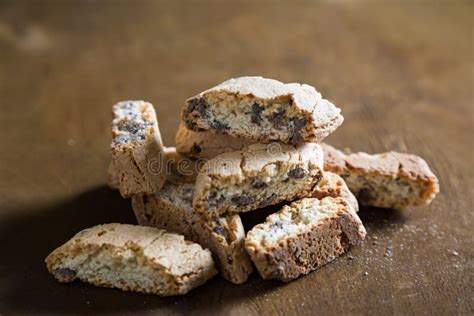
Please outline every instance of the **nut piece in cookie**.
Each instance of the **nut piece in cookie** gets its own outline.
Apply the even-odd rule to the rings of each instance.
[[[71,282],[76,279],[99,286],[112,287],[123,290],[165,296],[184,294],[205,282],[216,274],[213,261],[210,252],[199,245],[185,240],[182,236],[154,228],[122,224],[105,224],[86,229],[80,232],[63,245],[52,252],[45,260],[49,271],[59,282]]]
[[[132,196],[132,202],[133,210],[140,225],[150,226],[165,229],[171,232],[182,234],[187,239],[198,243],[212,252],[217,268],[222,276],[229,281],[236,284],[244,283],[253,270],[253,266],[244,247],[245,232],[239,215],[217,216],[211,219],[206,218],[194,210],[192,206],[192,199],[195,185],[187,183],[175,184],[167,182],[159,193],[148,195]]]
[[[310,196],[322,177],[323,154],[319,145],[314,143],[309,143],[296,147],[274,143],[272,144],[254,144],[244,148],[243,150],[222,154],[206,162],[197,178],[193,202],[194,209],[208,217],[229,213],[240,213],[304,197]]]
[[[296,146],[304,142],[320,142],[342,124],[343,118],[339,109],[326,99],[322,99],[321,95],[311,86],[304,84],[292,83],[286,84],[276,80],[259,77],[242,77],[226,81],[187,100],[181,117],[187,128],[198,132],[205,131],[245,138],[256,141],[268,143],[274,141],[278,141]]]
[[[415,206],[425,206],[431,203],[439,191],[439,183],[437,178],[430,169],[426,161],[415,155],[393,152],[371,155],[364,153],[345,154],[329,145],[323,144],[325,170],[336,173],[344,179],[347,185],[357,198],[360,204],[370,206],[382,208],[399,208]]]
[[[269,216],[264,223],[257,225],[248,232],[245,243],[246,248],[263,279],[278,279],[286,282],[306,274],[331,261],[347,251],[351,246],[360,243],[365,237],[366,231],[359,218],[350,205],[344,198],[338,198],[327,197],[320,200],[315,198],[305,198],[283,207],[280,211]]]
[[[155,111],[152,104],[142,101],[124,101],[113,105],[112,137],[111,150],[112,159],[109,174],[110,183],[113,187],[117,187],[123,197],[129,197],[134,194],[152,193],[160,190],[166,178],[163,168],[163,147]]]

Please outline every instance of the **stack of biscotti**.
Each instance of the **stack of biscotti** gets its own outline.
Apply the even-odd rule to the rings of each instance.
[[[358,202],[338,175],[324,172],[324,156],[320,142],[342,124],[343,118],[339,109],[309,85],[293,83],[285,84],[275,80],[258,77],[242,77],[224,82],[187,100],[181,116],[182,121],[176,136],[176,149],[180,155],[206,161],[201,166],[196,179],[192,203],[193,210],[207,220],[256,211],[276,205],[274,211],[265,221],[247,232],[244,247],[263,278],[273,278],[288,281],[307,273],[331,261],[365,238],[365,229],[356,213],[358,209]]]
[[[101,225],[82,231],[52,253],[46,260],[49,271],[62,283],[79,279],[96,285],[161,295],[183,294],[207,281],[218,272],[225,279],[236,284],[245,283],[255,266],[262,278],[290,281],[308,273],[330,262],[364,240],[366,231],[358,215],[359,204],[387,208],[428,205],[439,190],[438,181],[424,160],[416,156],[391,152],[377,155],[347,154],[320,142],[342,124],[343,118],[339,109],[308,84],[288,84],[260,77],[242,77],[226,81],[187,100],[181,114],[181,123],[176,135],[176,147],[165,147],[162,142],[155,110],[150,103],[142,101],[123,101],[113,106],[111,155],[108,182],[111,188],[118,189],[123,197],[130,198],[139,226],[116,224]],[[265,215],[265,219],[245,231],[241,216],[244,212]]]
[[[251,211],[256,212],[263,207],[283,202],[286,206],[269,216],[266,221],[247,232],[245,246],[262,277],[288,281],[308,272],[330,261],[364,239],[365,230],[356,213],[359,209],[359,204],[383,208],[394,208],[428,205],[439,191],[439,182],[422,158],[412,155],[392,152],[378,155],[358,154],[346,155],[326,144],[320,142],[344,122],[339,109],[322,97],[312,86],[296,84],[284,84],[274,80],[257,77],[244,77],[226,81],[187,100],[181,116],[182,120],[175,138],[177,152],[184,156],[207,161],[203,166],[197,178],[193,202],[194,210],[206,216],[219,216]],[[308,166],[317,165],[322,148],[324,162],[320,172],[291,163],[309,161]],[[307,179],[317,179],[314,183]]]

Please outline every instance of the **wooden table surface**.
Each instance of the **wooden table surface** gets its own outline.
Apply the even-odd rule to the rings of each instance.
[[[474,314],[472,189],[474,185],[473,148],[473,54],[473,2],[353,1],[302,1],[290,2],[254,1],[58,1],[0,1],[0,135],[0,275],[0,314],[118,313],[123,314],[209,314],[253,315],[272,314]],[[76,283],[60,285],[47,272],[43,261],[49,252],[83,228],[106,222],[135,223],[129,202],[105,186],[109,155],[111,104],[124,99],[145,99],[155,104],[165,145],[172,145],[178,122],[178,113],[186,98],[228,78],[242,75],[260,75],[285,81],[309,83],[342,108],[345,122],[327,141],[334,145],[372,153],[393,150],[418,154],[426,159],[440,180],[441,192],[428,208],[401,210],[363,209],[360,214],[369,233],[364,244],[314,273],[288,284],[262,280],[256,273],[242,286],[233,285],[218,277],[185,296],[168,298],[128,293]]]

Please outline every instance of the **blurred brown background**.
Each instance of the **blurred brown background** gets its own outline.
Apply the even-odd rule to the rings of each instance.
[[[472,203],[473,171],[474,7],[471,1],[233,1],[0,1],[0,211],[0,314],[112,313],[219,314],[407,314],[473,314],[473,214]],[[42,260],[49,252],[82,228],[105,222],[134,222],[129,202],[104,186],[109,155],[111,104],[124,99],[145,99],[155,104],[165,145],[173,145],[179,110],[185,99],[228,78],[243,75],[260,75],[288,82],[303,82],[313,85],[326,97],[342,108],[345,122],[327,141],[335,145],[373,153],[391,150],[415,153],[426,159],[440,179],[442,192],[430,207],[421,209],[389,210],[365,209],[360,214],[370,234],[364,244],[320,270],[290,284],[262,281],[255,273],[247,284],[238,287],[217,278],[186,296],[167,299],[98,288],[82,284],[60,285],[47,272]]]

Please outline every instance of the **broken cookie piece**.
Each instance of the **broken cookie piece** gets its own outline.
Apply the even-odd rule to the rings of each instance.
[[[359,218],[348,202],[342,198],[327,197],[320,200],[315,198],[307,198],[296,201],[288,206],[284,206],[280,211],[267,217],[265,222],[257,225],[246,234],[245,246],[263,279],[277,279],[287,282],[306,274],[331,261],[347,251],[351,246],[359,243],[365,239],[366,231]]]
[[[99,286],[118,288],[122,290],[166,296],[184,294],[205,282],[216,274],[213,261],[210,252],[199,245],[185,240],[182,236],[154,228],[122,224],[105,224],[83,230],[66,243],[52,252],[45,260],[49,271],[59,282],[71,282],[77,279]]]
[[[253,270],[252,264],[244,246],[245,232],[240,217],[236,215],[217,216],[211,219],[206,218],[194,210],[192,206],[192,199],[195,185],[186,183],[174,184],[167,182],[160,192],[156,194],[137,196],[132,196],[132,206],[139,224],[163,229],[184,235],[187,239],[198,243],[212,252],[217,268],[222,276],[229,281],[236,284],[244,283]]]
[[[370,206],[382,208],[400,208],[412,206],[426,206],[434,199],[439,190],[439,183],[437,178],[423,159],[415,155],[393,152],[371,155],[364,153],[345,154],[329,145],[322,144],[325,158],[325,170],[339,174],[346,182],[349,188],[357,198],[360,204]]]
[[[166,176],[163,167],[163,147],[155,111],[152,104],[142,101],[125,101],[117,103],[113,107],[112,136],[111,151],[112,159],[109,171],[109,183],[118,188],[123,197],[129,197],[134,194],[152,193],[158,191],[164,183]]]
[[[211,131],[215,133],[229,135],[266,143],[274,141],[278,141],[296,146],[304,142],[320,142],[342,124],[343,120],[340,109],[324,98],[310,85],[294,83],[285,84],[276,80],[259,77],[241,77],[226,81],[187,100],[181,117],[187,128],[194,131]]]
[[[196,210],[208,217],[224,214],[240,213],[308,196],[312,193],[322,177],[323,154],[319,145],[314,143],[308,143],[295,148],[291,146],[274,143],[272,144],[253,144],[240,151],[236,151],[220,155],[206,162],[196,180],[196,185],[193,200],[193,205]]]

